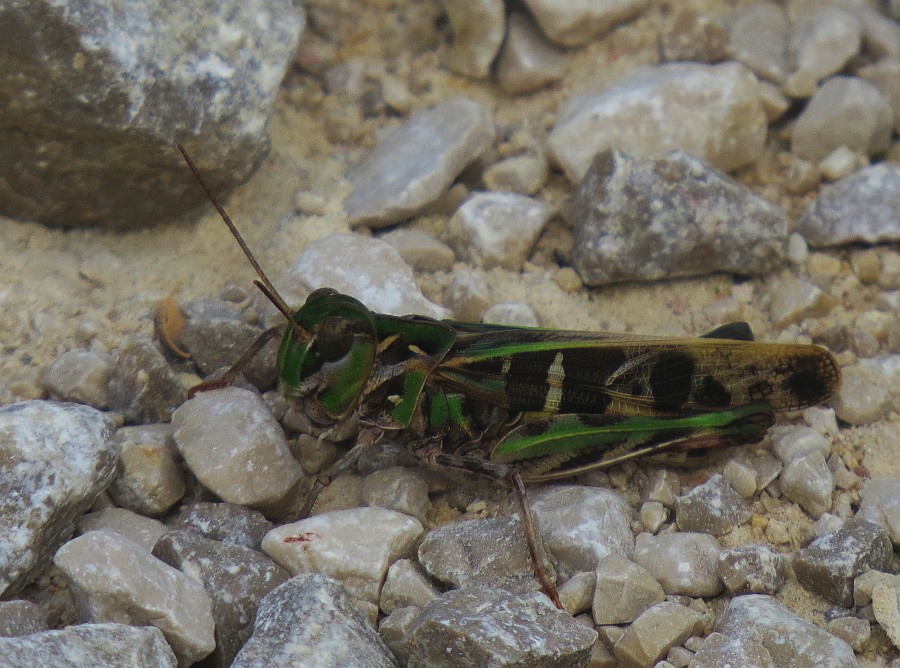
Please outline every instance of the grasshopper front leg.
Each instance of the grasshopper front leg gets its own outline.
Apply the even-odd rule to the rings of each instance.
[[[273,327],[260,334],[235,363],[219,378],[202,382],[190,388],[188,392],[188,399],[192,398],[199,393],[227,387],[233,384],[239,373],[244,370],[262,349],[272,340],[281,335],[282,327]]]
[[[377,428],[363,428],[358,435],[355,445],[324,472],[317,475],[299,514],[299,518],[304,518],[310,515],[321,492],[336,478],[354,466],[365,451],[375,446],[382,438],[384,431]]]

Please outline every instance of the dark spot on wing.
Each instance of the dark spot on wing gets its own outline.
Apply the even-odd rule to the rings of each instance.
[[[820,374],[813,368],[803,368],[789,375],[785,381],[785,387],[800,403],[805,405],[817,403],[826,395],[826,385]]]
[[[732,395],[723,385],[710,375],[706,375],[703,379],[701,386],[695,393],[695,401],[699,404],[703,406],[718,408],[724,408],[730,406]]]
[[[677,410],[689,399],[692,387],[692,379],[695,366],[692,356],[687,353],[675,351],[663,352],[654,365],[650,374],[650,385],[656,409],[667,411]]]

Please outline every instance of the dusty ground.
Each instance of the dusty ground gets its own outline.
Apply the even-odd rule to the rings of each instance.
[[[195,221],[164,222],[153,229],[129,233],[88,230],[66,231],[0,218],[0,298],[4,316],[0,330],[0,404],[40,396],[39,371],[64,350],[91,347],[112,352],[133,332],[152,332],[152,315],[159,300],[170,294],[182,301],[220,293],[229,283],[252,289],[252,271],[211,207]],[[312,82],[296,75],[280,100],[272,126],[273,150],[254,177],[228,197],[226,206],[271,275],[280,276],[310,240],[347,227],[339,206],[347,186],[342,180],[343,169],[373,143],[375,130],[398,120],[367,120],[359,141],[348,145],[328,141],[325,132],[332,111]],[[564,292],[552,279],[558,267],[544,250],[565,243],[563,227],[554,225],[523,275],[497,269],[486,273],[495,301],[520,300],[530,303],[545,326],[665,334],[700,333],[735,316],[750,321],[759,339],[775,337],[763,296],[772,277],[736,286],[728,276]],[[654,63],[656,34],[669,18],[658,6],[640,20],[572,55],[569,75],[560,87],[516,99],[499,95],[491,85],[475,83],[445,72],[434,53],[409,59],[408,66],[418,79],[428,81],[432,90],[417,97],[418,107],[457,93],[488,102],[501,129],[523,130],[538,143],[551,125],[561,100],[592,82],[595,86],[616,78],[637,63]],[[895,415],[873,426],[844,430],[837,445],[873,472],[900,476]],[[328,210],[322,216],[302,216],[294,213],[293,196],[298,189],[314,191],[328,199]],[[829,606],[794,585],[787,590],[786,603],[811,619]],[[777,173],[758,168],[738,176],[765,194],[780,194]],[[793,533],[794,549],[811,536],[812,521],[802,513],[781,509]],[[571,187],[556,174],[541,196],[561,204]],[[439,302],[447,275],[419,277],[427,295]],[[353,44],[353,55],[379,56],[373,35]],[[733,295],[742,306],[739,313],[718,310],[719,300]],[[734,541],[765,540],[760,530],[748,529]],[[803,197],[780,201],[794,215],[804,204]],[[725,12],[725,3],[709,2],[705,6]],[[841,317],[853,319],[852,306]]]

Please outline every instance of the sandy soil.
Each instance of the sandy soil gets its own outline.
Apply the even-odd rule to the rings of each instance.
[[[127,233],[98,230],[61,230],[0,218],[0,299],[4,315],[0,329],[0,403],[41,396],[38,373],[62,351],[84,348],[113,352],[134,332],[152,332],[152,318],[157,302],[169,294],[182,301],[220,293],[229,283],[252,289],[253,272],[211,207],[196,219],[161,223],[152,229]],[[295,75],[282,95],[272,124],[273,150],[252,179],[229,196],[225,205],[272,276],[280,276],[310,240],[348,228],[339,204],[346,191],[343,170],[373,143],[376,131],[396,123],[397,119],[367,119],[359,141],[352,144],[330,142],[325,130],[334,109],[324,101],[315,81]],[[552,279],[558,269],[549,250],[566,244],[565,226],[553,224],[523,274],[494,269],[486,273],[495,301],[520,300],[530,303],[544,326],[678,335],[701,333],[728,319],[747,319],[760,339],[779,336],[770,325],[765,295],[772,276],[736,286],[728,276],[564,292]],[[530,96],[511,98],[499,94],[491,85],[472,82],[444,71],[433,53],[411,58],[406,63],[417,79],[429,82],[431,91],[417,97],[419,107],[456,93],[489,103],[502,130],[524,131],[531,142],[541,142],[562,99],[580,89],[614,79],[638,63],[654,63],[656,35],[669,19],[657,6],[643,18],[573,55],[569,74],[562,85]],[[844,429],[835,446],[872,472],[900,476],[896,414],[873,426]],[[782,196],[776,172],[757,167],[737,176],[766,196],[773,195],[794,214],[803,208],[804,198]],[[812,521],[791,504],[766,514],[789,523],[794,549],[810,538]],[[829,604],[794,586],[787,590],[786,602],[803,615],[818,619]],[[300,188],[325,196],[329,207],[321,217],[295,214],[294,193]],[[571,187],[557,173],[540,196],[562,205]],[[420,275],[425,294],[439,302],[450,275]],[[353,45],[353,56],[378,57],[377,35],[365,35]],[[765,541],[763,528],[754,525],[731,537],[730,542]],[[852,322],[854,305],[847,305],[840,316]],[[724,2],[702,4],[725,12]],[[722,308],[730,296],[740,305]],[[498,154],[514,149],[500,145]]]

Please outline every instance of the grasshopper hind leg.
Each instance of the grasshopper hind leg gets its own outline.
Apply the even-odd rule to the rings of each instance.
[[[528,501],[525,487],[520,474],[514,470],[509,477],[517,496],[526,539],[535,574],[539,581],[545,593],[559,610],[564,610],[558,592],[549,572],[544,565],[539,549],[539,538],[537,526],[532,509]]]
[[[516,469],[506,465],[474,457],[467,457],[445,453],[436,449],[426,455],[427,461],[432,464],[466,471],[498,480],[511,485],[516,495],[520,517],[522,521],[526,540],[535,576],[543,591],[559,610],[564,610],[553,577],[541,558],[540,539],[536,521],[527,497],[525,486],[521,476]]]

